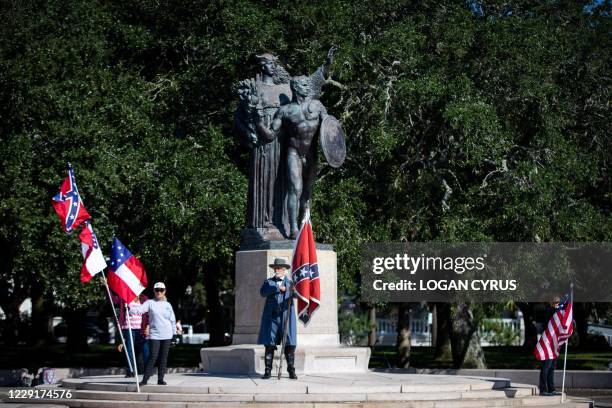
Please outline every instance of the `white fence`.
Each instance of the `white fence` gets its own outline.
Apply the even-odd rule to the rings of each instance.
[[[499,341],[506,340],[503,345],[519,345],[523,344],[525,332],[524,323],[521,313],[515,318],[494,318],[484,319],[479,329],[479,333],[482,346],[490,346],[501,345]],[[411,335],[411,346],[431,346],[432,338],[428,316],[416,318],[410,318],[409,323]],[[377,343],[381,345],[395,345],[397,337],[397,319],[383,318],[377,318]],[[486,330],[485,326],[490,326]]]

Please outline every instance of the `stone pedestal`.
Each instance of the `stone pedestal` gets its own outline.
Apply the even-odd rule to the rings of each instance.
[[[235,323],[232,346],[201,349],[202,368],[209,373],[246,373],[263,372],[263,359],[264,347],[257,344],[260,320],[265,300],[258,294],[263,281],[274,274],[268,266],[277,257],[285,258],[290,262],[292,252],[291,241],[284,241],[284,248],[245,250],[237,251],[236,258]],[[321,304],[307,327],[297,321],[297,331],[298,343],[296,353],[296,371],[303,373],[340,372],[361,372],[367,370],[370,354],[370,348],[350,347],[342,347],[339,342],[337,309],[337,257],[335,252],[326,246],[317,245],[317,253],[321,282]]]

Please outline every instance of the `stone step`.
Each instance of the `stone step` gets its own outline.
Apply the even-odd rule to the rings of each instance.
[[[589,403],[572,401],[562,404],[558,397],[547,397],[546,405],[531,403],[536,400],[544,397],[533,397],[501,399],[497,400],[475,399],[439,401],[399,401],[393,402],[369,401],[353,404],[342,402],[313,402],[291,403],[253,402],[249,403],[239,402],[193,402],[159,401],[106,400],[96,400],[75,398],[68,400],[55,400],[43,399],[27,401],[27,405],[42,404],[61,404],[73,408],[201,408],[244,408],[245,406],[261,408],[370,408],[474,408],[507,407],[536,406],[541,408],[554,407],[589,408],[593,407]],[[9,407],[14,405],[8,403]]]
[[[118,400],[149,401],[202,402],[215,402],[219,401],[236,402],[326,402],[334,401],[339,402],[378,401],[429,401],[475,399],[505,399],[532,396],[532,390],[524,388],[520,389],[494,390],[485,390],[437,393],[426,392],[396,393],[389,392],[371,393],[355,392],[351,394],[345,393],[283,394],[265,393],[222,394],[218,393],[182,394],[172,393],[129,393],[106,391],[77,390],[73,393],[77,399]]]
[[[322,393],[353,394],[357,390],[354,385],[319,384],[283,383],[281,384],[260,385],[254,386],[222,385],[215,386],[171,385],[161,386],[153,384],[141,387],[141,391],[148,393],[204,394],[239,394],[252,392],[262,394],[315,394]],[[357,388],[359,393],[431,393],[435,394],[451,392],[459,392],[507,389],[510,385],[510,381],[506,379],[486,379],[486,381],[477,381],[462,383],[412,384],[376,385],[361,385]],[[136,392],[136,384],[122,383],[116,383],[88,382],[68,379],[62,381],[62,387],[82,390],[124,392]]]

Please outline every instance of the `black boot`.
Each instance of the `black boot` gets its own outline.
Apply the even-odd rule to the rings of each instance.
[[[268,379],[271,377],[272,365],[273,367],[274,352],[276,348],[275,346],[265,346],[265,355],[264,359],[265,365],[265,372],[263,376],[262,375],[262,379]]]
[[[295,351],[296,347],[287,345],[285,348],[285,356],[287,363],[287,370],[289,374],[289,378],[295,380],[298,378],[295,372],[295,365],[294,367],[295,359]]]

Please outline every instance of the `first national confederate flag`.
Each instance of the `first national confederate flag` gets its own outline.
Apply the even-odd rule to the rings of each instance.
[[[309,213],[307,213],[297,238],[292,261],[292,278],[298,299],[297,306],[298,316],[304,325],[308,324],[313,314],[318,308],[320,304],[320,282],[317,259],[316,246],[311,225]]]
[[[144,290],[147,284],[147,277],[144,267],[140,261],[115,237],[112,245],[110,265],[108,276],[108,283],[111,289],[127,303],[129,303]]]
[[[556,309],[547,326],[543,332],[535,348],[534,353],[537,360],[548,360],[557,359],[560,347],[567,341],[573,332],[573,307],[572,302],[568,302],[567,298],[562,299],[559,305]]]
[[[78,191],[73,170],[70,164],[68,164],[68,177],[65,178],[61,186],[59,193],[52,198],[52,204],[62,223],[62,227],[65,232],[69,233],[85,221],[91,218],[84,206]]]

